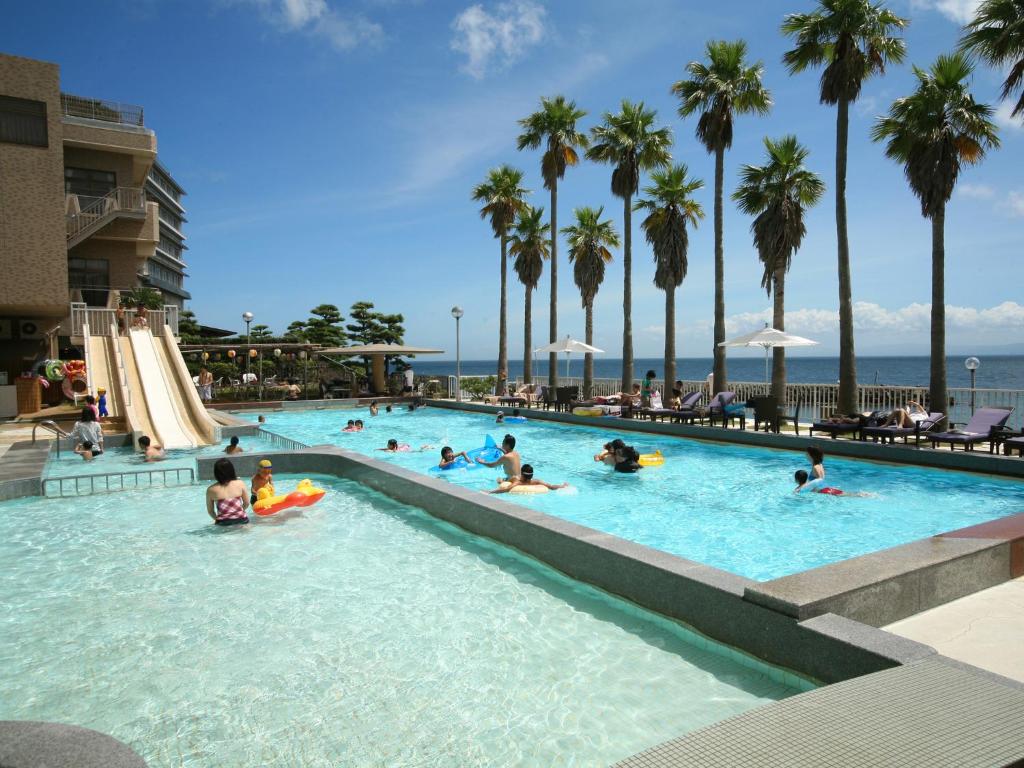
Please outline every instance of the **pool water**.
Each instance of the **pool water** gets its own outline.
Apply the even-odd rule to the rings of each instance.
[[[766,580],[1024,511],[1024,483],[971,474],[826,457],[827,484],[852,492],[870,492],[871,498],[837,497],[812,493],[794,494],[793,472],[810,467],[806,456],[791,452],[541,422],[495,425],[493,416],[429,408],[412,413],[400,411],[371,418],[366,410],[359,414],[318,411],[276,412],[267,415],[269,429],[309,444],[331,443],[423,473],[436,464],[443,444],[460,451],[480,447],[489,433],[499,442],[506,431],[516,436],[524,462],[534,465],[536,477],[552,483],[570,482],[571,489],[540,495],[504,495],[500,498],[753,579]],[[619,436],[643,453],[661,449],[667,459],[663,467],[643,469],[637,475],[622,475],[592,460],[604,443]],[[444,479],[482,490],[493,487],[498,471],[483,469],[443,474]],[[392,437],[415,449],[404,454],[378,451]],[[367,427],[359,433],[340,432],[347,419],[362,417]]]
[[[24,499],[2,504],[0,535],[0,719],[35,719],[75,723],[111,734],[134,747],[152,766],[440,766],[605,765],[666,739],[796,692],[797,679],[696,638],[680,626],[571,580],[537,563],[348,481],[318,478],[328,495],[299,514],[226,529],[209,524],[202,485],[88,497],[69,505],[54,499]],[[299,478],[278,477],[277,487],[288,487]]]

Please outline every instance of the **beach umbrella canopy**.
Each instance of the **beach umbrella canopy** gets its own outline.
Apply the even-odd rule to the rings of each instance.
[[[603,353],[603,350],[574,339],[568,335],[563,339],[559,340],[534,350],[535,353],[565,353],[566,357],[566,375],[568,378],[569,372],[569,357],[573,352],[580,353]]]
[[[772,328],[766,324],[765,328],[719,343],[721,347],[762,347],[765,351],[765,381],[769,382],[768,354],[769,350],[776,347],[793,347],[817,345],[819,342]]]

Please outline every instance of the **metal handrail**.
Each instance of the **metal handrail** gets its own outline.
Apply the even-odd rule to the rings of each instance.
[[[91,227],[120,213],[145,213],[145,206],[146,202],[144,190],[140,187],[116,187],[104,196],[94,200],[76,213],[70,213],[66,215],[67,239],[70,240],[81,234]]]
[[[161,475],[163,482],[162,487],[167,487],[167,475],[174,472],[175,485],[194,484],[195,480],[195,470],[190,467],[179,467],[144,470],[48,478],[43,480],[43,495],[48,497],[47,484],[58,483],[58,497],[89,495],[98,493],[123,491],[154,487],[153,479],[154,475]],[[74,491],[65,493],[65,484],[74,482]],[[119,487],[111,487],[111,478],[118,478],[120,482]],[[85,481],[89,481],[89,491],[83,494],[82,485]],[[134,485],[125,486],[125,478],[135,478]],[[189,480],[185,483],[180,482],[182,472],[187,473]],[[148,479],[148,485],[140,485],[139,479],[144,476]],[[97,491],[96,485],[99,480],[104,481],[104,486]]]
[[[262,427],[259,428],[260,437],[266,439],[271,445],[288,450],[301,450],[309,448],[310,446],[301,442],[270,431]]]
[[[62,113],[67,116],[84,118],[125,125],[144,127],[144,109],[140,106],[87,97],[78,96],[61,92],[60,96]]]
[[[45,420],[34,424],[32,431],[32,443],[34,444],[37,439],[37,431],[39,427],[43,427],[54,433],[58,438],[56,442],[57,448],[57,455],[60,456],[60,438],[69,438],[70,434],[61,429],[53,420]]]

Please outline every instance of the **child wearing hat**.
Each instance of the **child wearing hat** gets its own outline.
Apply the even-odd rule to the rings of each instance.
[[[101,418],[109,417],[107,406],[106,393],[106,389],[100,386],[97,390],[98,398],[97,402],[98,412],[98,416]]]
[[[251,496],[250,503],[254,504],[257,500],[257,495],[259,490],[265,487],[269,488],[272,497],[274,494],[274,490],[272,472],[272,462],[268,459],[264,459],[259,462],[257,471],[253,476],[251,480]]]

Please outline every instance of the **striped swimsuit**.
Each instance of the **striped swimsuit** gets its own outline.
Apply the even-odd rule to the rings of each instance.
[[[239,497],[229,499],[220,499],[216,501],[217,516],[214,522],[218,525],[232,525],[248,523],[248,518],[245,514],[243,503],[243,499]]]

